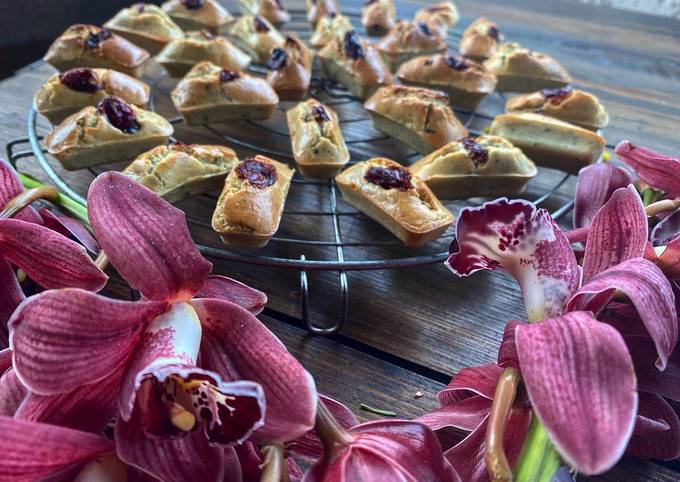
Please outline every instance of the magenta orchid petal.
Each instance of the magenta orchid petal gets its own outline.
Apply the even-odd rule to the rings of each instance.
[[[567,301],[578,286],[580,278],[579,268],[568,240],[546,210],[536,208],[531,203],[519,200],[511,201],[501,198],[477,208],[466,208],[461,211],[456,228],[457,239],[452,243],[447,263],[453,272],[460,276],[466,276],[483,269],[504,270],[514,276],[521,288],[529,319],[540,319],[561,314]]]
[[[93,383],[111,374],[118,366],[127,361],[139,341],[148,321],[166,309],[166,303],[153,301],[128,302],[110,299],[80,289],[69,288],[43,292],[28,299],[21,304],[10,320],[10,345],[14,351],[14,365],[20,379],[33,392],[44,395],[68,392],[83,385]]]
[[[267,298],[266,294],[260,291],[228,277],[217,275],[210,275],[195,298],[213,298],[220,299],[232,302],[246,309],[255,315],[259,314],[267,303]]]
[[[15,197],[24,192],[24,188],[15,170],[11,164],[0,157],[0,210],[4,209],[8,202],[12,200]]]
[[[20,268],[32,279],[45,288],[75,287],[94,291],[98,291],[105,285],[108,278],[93,262],[83,247],[46,227],[14,219],[1,219],[0,224],[0,251],[5,258]]]
[[[498,365],[502,368],[519,368],[519,364],[517,352],[515,335],[516,333],[516,328],[519,324],[523,324],[523,321],[512,320],[505,326],[503,339],[499,348],[498,355]]]
[[[201,366],[218,373],[226,380],[249,380],[259,383],[264,390],[267,406],[265,425],[252,436],[255,443],[287,442],[302,436],[314,426],[316,413],[317,393],[313,378],[287,350],[281,342],[251,313],[238,305],[227,301],[214,299],[198,299],[191,302],[203,325],[203,333],[200,358]]]
[[[213,265],[202,257],[190,235],[183,212],[168,203],[152,191],[123,174],[116,172],[108,172],[100,175],[91,184],[88,194],[88,214],[92,228],[102,248],[113,265],[132,288],[137,289],[147,298],[157,300],[188,300],[201,290]]]
[[[455,375],[447,387],[438,394],[438,400],[442,405],[456,402],[476,395],[480,395],[488,399],[493,399],[499,377],[503,370],[497,364],[489,364],[481,366],[463,369]]]
[[[652,230],[650,237],[653,246],[664,246],[680,236],[680,209],[678,209],[660,221]]]
[[[453,468],[442,455],[441,448],[436,436],[429,428],[422,424],[409,421],[391,420],[387,421],[379,420],[358,425],[349,430],[351,440],[347,446],[339,449],[332,459],[325,458],[311,468],[304,476],[303,482],[342,481],[383,481],[400,480],[412,482],[452,482],[461,480]]]
[[[643,458],[651,458],[665,460],[673,460],[680,457],[680,420],[671,406],[660,396],[643,392],[639,392],[639,408],[635,428],[626,452],[627,455]]]
[[[115,436],[117,453],[122,461],[165,482],[184,482],[188,481],[223,482],[224,470],[224,452],[222,448],[211,446],[203,433],[199,431],[191,432],[180,438],[170,440],[166,439],[152,439],[146,436],[141,428],[142,423],[137,410],[130,421],[118,420],[115,427]]]
[[[587,310],[599,313],[612,298],[616,289],[625,293],[635,307],[648,332],[655,342],[659,356],[657,363],[658,369],[663,369],[678,340],[678,324],[673,291],[663,272],[653,263],[642,258],[638,258],[625,261],[597,275],[584,284],[575,294],[568,305],[571,310]]]
[[[3,373],[12,366],[12,356],[13,358],[12,351],[8,348],[0,350],[0,374]]]
[[[492,400],[478,395],[450,404],[445,404],[438,408],[416,419],[418,421],[425,424],[435,431],[450,427],[462,429],[468,431],[473,431],[487,418],[491,409]]]
[[[596,213],[608,200],[617,189],[624,188],[633,182],[629,173],[623,168],[607,163],[599,163],[580,169],[578,176],[575,196],[574,215],[574,228],[589,227]]]
[[[641,200],[634,187],[617,189],[594,217],[588,235],[583,262],[583,283],[587,281],[597,274],[617,264],[629,259],[643,256],[647,244],[648,226],[646,214]]]
[[[597,321],[590,312],[571,312],[561,317],[532,324],[518,325],[516,331],[516,341],[522,375],[533,409],[545,427],[553,443],[567,463],[585,475],[601,473],[612,467],[622,455],[633,430],[637,405],[636,382],[632,360],[622,337],[613,327]]]
[[[240,461],[234,447],[223,447],[224,461],[224,476],[221,482],[248,482],[248,479],[244,479],[243,471],[241,467]]]
[[[246,442],[246,443],[232,447],[238,457],[244,482],[251,482],[259,481],[261,476],[261,465],[262,461],[260,452],[254,444],[250,442]]]
[[[0,349],[7,347],[9,342],[8,333],[8,322],[17,307],[25,298],[24,294],[18,281],[15,272],[10,264],[0,255],[0,285],[3,289],[0,289]]]
[[[657,264],[668,278],[674,280],[680,280],[680,237],[678,237],[669,242],[664,250],[658,257]]]
[[[39,211],[45,226],[65,236],[72,236],[77,240],[89,251],[94,254],[98,253],[100,249],[98,243],[86,228],[78,221],[70,217],[56,214],[50,210],[42,207]]]
[[[582,243],[586,243],[589,231],[590,231],[590,227],[583,227],[577,228],[564,232],[566,237],[571,244]]]
[[[23,482],[33,482],[57,473],[72,466],[114,451],[112,443],[100,436],[53,425],[37,423],[0,416],[0,454],[0,473],[4,481]]]
[[[12,368],[8,368],[0,378],[0,415],[5,416],[14,416],[19,406],[27,395],[27,390],[20,381]]]
[[[626,336],[625,340],[634,363],[638,380],[639,390],[659,395],[676,401],[680,401],[680,351],[676,349],[669,359],[665,369],[662,373],[655,366],[654,362],[659,358],[653,340],[645,336]]]
[[[635,146],[625,139],[616,146],[615,151],[620,160],[633,169],[639,178],[654,188],[664,191],[671,197],[680,197],[680,160],[662,154],[643,147]]]

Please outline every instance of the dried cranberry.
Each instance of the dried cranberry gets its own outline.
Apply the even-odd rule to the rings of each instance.
[[[445,59],[447,66],[454,70],[463,71],[469,68],[470,64],[464,59],[459,57],[453,56],[447,56]]]
[[[239,78],[240,74],[238,72],[226,69],[222,69],[219,76],[219,79],[221,83],[229,82]]]
[[[261,189],[275,184],[277,177],[276,169],[273,165],[258,160],[254,158],[247,158],[236,167],[236,173],[239,178],[247,181],[253,186]]]
[[[78,69],[73,69],[63,73],[59,77],[60,82],[72,90],[80,92],[94,93],[101,89],[101,85],[96,75],[92,69],[86,68],[80,68]]]
[[[369,182],[377,185],[385,189],[390,189],[394,188],[402,191],[406,191],[412,188],[413,186],[411,181],[412,177],[408,170],[402,167],[396,166],[382,167],[370,166],[365,175],[365,179]]]
[[[361,44],[358,36],[356,32],[352,30],[345,33],[344,40],[344,46],[345,54],[350,58],[354,60],[363,59],[365,55],[363,48]]]
[[[433,36],[433,34],[426,22],[420,22],[419,21],[418,26],[422,33],[426,35],[427,36]]]
[[[204,0],[182,0],[183,5],[188,9],[193,10],[199,9],[203,6],[204,2]]]
[[[558,105],[564,101],[572,92],[573,90],[571,86],[567,86],[562,88],[557,88],[543,89],[541,92],[542,96],[550,101],[550,103],[554,105]]]
[[[379,0],[367,0],[364,2],[364,6],[367,6],[377,2]]]
[[[254,27],[257,32],[264,33],[268,32],[270,30],[269,28],[263,19],[259,16],[255,16],[254,19]]]
[[[108,96],[101,100],[98,106],[99,112],[105,115],[109,123],[125,133],[130,134],[138,131],[141,127],[136,117],[134,110],[126,102],[119,98],[114,96]]]
[[[330,117],[325,109],[322,105],[316,105],[313,109],[313,114],[315,121],[319,123],[327,121],[330,121]]]
[[[460,141],[463,146],[467,152],[469,157],[475,165],[480,165],[486,163],[488,159],[488,152],[486,148],[476,142],[476,137],[466,137]]]
[[[111,33],[107,28],[103,28],[98,32],[91,32],[88,36],[85,41],[85,46],[88,48],[97,48],[101,42],[111,37]]]
[[[424,61],[424,65],[429,66],[431,66],[433,64],[433,60],[431,59],[427,59]]]
[[[286,67],[288,59],[288,53],[284,49],[278,48],[272,49],[272,53],[265,66],[270,70],[278,71],[283,69]]]
[[[498,29],[494,26],[490,26],[487,31],[487,35],[493,39],[497,41],[501,40],[500,39],[500,35]]]

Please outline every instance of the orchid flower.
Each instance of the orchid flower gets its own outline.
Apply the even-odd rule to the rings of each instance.
[[[88,195],[89,221],[100,244],[112,264],[131,287],[140,291],[143,299],[131,302],[115,300],[76,289],[50,290],[32,297],[21,304],[10,321],[10,338],[16,375],[30,392],[17,411],[17,417],[74,427],[85,412],[89,418],[87,429],[95,431],[116,412],[88,411],[87,406],[112,407],[116,400],[121,413],[116,424],[116,446],[122,461],[152,472],[164,455],[155,442],[180,437],[202,445],[193,448],[199,451],[209,442],[229,446],[249,439],[258,444],[284,442],[295,439],[313,427],[316,408],[316,391],[312,377],[251,312],[260,312],[266,300],[264,294],[227,278],[209,275],[212,265],[199,254],[190,236],[183,213],[146,188],[120,173],[111,172],[100,175],[91,185]],[[179,461],[165,459],[164,464],[177,465]]]
[[[0,349],[5,348],[8,342],[7,323],[15,309],[26,298],[17,278],[14,266],[18,267],[40,286],[45,288],[78,287],[86,290],[99,291],[106,283],[107,277],[93,262],[82,247],[60,234],[61,230],[48,228],[69,223],[66,221],[60,222],[58,217],[54,216],[54,222],[48,227],[43,226],[45,218],[30,206],[20,210],[6,209],[0,217],[0,298]],[[8,206],[25,191],[12,165],[0,158],[0,210]],[[13,213],[15,218],[10,219],[5,216]]]

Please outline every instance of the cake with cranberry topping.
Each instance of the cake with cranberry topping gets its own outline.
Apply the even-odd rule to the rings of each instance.
[[[291,140],[293,156],[300,171],[304,176],[317,179],[327,179],[335,176],[349,161],[350,155],[344,140],[337,115],[333,110],[314,99],[310,99],[287,111],[286,117]]]
[[[597,130],[606,127],[609,120],[609,116],[597,97],[584,91],[567,87],[562,88],[546,89],[532,93],[511,97],[506,103],[506,113],[533,112],[542,114],[575,124],[591,130]]]
[[[59,124],[67,117],[90,105],[95,105],[103,98],[110,95],[117,96],[129,103],[143,108],[149,101],[150,88],[147,84],[126,74],[109,69],[95,68],[77,68],[50,77],[34,96],[34,107],[36,111],[45,116],[53,124]]]
[[[431,30],[425,22],[417,22],[401,21],[394,26],[378,44],[378,49],[385,62],[393,72],[404,62],[416,56],[445,52],[447,47],[445,39],[435,31]]]
[[[361,23],[368,35],[378,36],[384,34],[394,27],[397,18],[396,9],[392,0],[366,0],[361,11]]]
[[[278,95],[280,100],[287,101],[304,99],[307,92],[311,79],[313,57],[312,53],[302,40],[294,34],[288,34],[283,47],[273,49],[271,55],[266,64],[268,70],[267,80]]]
[[[393,161],[385,158],[375,158],[353,165],[334,178],[345,201],[385,227],[407,246],[419,246],[438,238],[453,223],[453,216],[442,204],[425,183],[408,169]]]
[[[448,97],[443,93],[422,88],[399,85],[394,85],[381,88],[365,102],[364,106],[372,118],[374,127],[421,153],[426,154],[448,143],[468,135],[467,131],[454,115],[448,104]]]
[[[251,58],[225,38],[221,36],[215,36],[206,30],[187,32],[184,37],[170,42],[156,57],[156,61],[164,67],[171,77],[182,77],[196,64],[206,60],[226,69],[240,71],[245,69],[251,63]]]
[[[273,49],[283,47],[286,38],[267,20],[264,17],[251,15],[242,15],[232,26],[230,30],[229,35],[238,46],[252,57],[257,63],[264,64],[269,58],[270,54]]]
[[[343,38],[346,32],[352,31],[353,29],[350,19],[347,16],[340,14],[324,17],[318,21],[310,39],[310,45],[316,48],[321,48],[329,43],[336,37]]]
[[[206,61],[198,64],[180,81],[171,94],[173,104],[189,125],[197,125],[215,122],[246,119],[265,119],[269,117],[277,105],[279,100],[276,93],[265,79],[254,77],[242,72],[228,70]]]
[[[113,33],[110,30],[93,25],[77,24],[70,27],[54,41],[45,55],[43,59],[61,72],[79,67],[102,68],[113,69],[137,77],[141,77],[144,64],[150,56],[149,52],[135,45],[124,38]]]
[[[45,147],[50,154],[59,160],[65,169],[72,170],[119,161],[130,161],[143,152],[160,144],[165,144],[173,132],[172,125],[160,115],[132,105],[117,97],[109,96],[104,98],[95,106],[89,106],[70,116],[52,130],[45,138]]]
[[[290,16],[282,4],[281,0],[239,0],[239,4],[241,9],[244,14],[258,15],[266,19],[274,25],[280,25],[290,21]]]
[[[307,16],[308,21],[314,26],[323,18],[341,13],[336,0],[305,0]]]
[[[459,50],[462,55],[471,58],[475,60],[482,61],[494,56],[496,53],[501,39],[497,25],[483,17],[474,21],[463,33],[460,43]]]
[[[459,21],[460,17],[457,7],[452,2],[444,1],[421,9],[417,11],[414,17],[414,22],[424,22],[433,31],[444,37],[447,35],[449,29],[456,25]]]
[[[159,7],[153,4],[137,3],[120,11],[103,26],[126,38],[135,44],[144,48],[153,54],[157,54],[168,43],[183,36],[182,29]]]
[[[401,65],[396,74],[397,78],[403,84],[429,88],[445,92],[449,97],[450,105],[473,111],[484,98],[495,90],[496,82],[495,76],[486,71],[482,66],[470,60],[447,54],[436,54],[434,55],[414,58]]]
[[[483,135],[476,137],[469,137],[447,144],[414,163],[409,170],[424,181],[440,199],[457,199],[475,197],[517,196],[521,194],[525,186],[537,173],[536,165],[518,148],[505,139],[496,136]]]
[[[169,0],[162,4],[161,8],[179,27],[186,31],[201,30],[205,29],[214,34],[221,32],[225,25],[233,21],[233,17],[224,6],[223,6],[216,0]]]
[[[349,31],[342,37],[336,37],[330,42],[317,54],[324,76],[342,85],[355,96],[361,99],[365,99],[381,86],[393,84],[393,76],[383,61],[374,45],[358,36],[355,31]]]
[[[212,218],[212,227],[220,236],[224,243],[231,246],[256,247],[265,246],[278,229],[284,206],[294,171],[284,164],[261,155],[245,159],[236,165],[227,177]]]

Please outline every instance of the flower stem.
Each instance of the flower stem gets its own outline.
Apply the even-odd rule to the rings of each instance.
[[[260,479],[260,482],[288,482],[289,480],[287,466],[283,446],[280,444],[273,444],[262,447],[263,458],[262,471]]]
[[[519,369],[514,368],[506,368],[500,376],[497,384],[489,417],[486,434],[486,443],[485,460],[491,481],[508,482],[513,480],[512,470],[505,454],[503,442],[505,430],[510,411],[514,402],[520,377]]]
[[[351,442],[351,438],[349,434],[338,422],[320,399],[317,404],[317,411],[315,428],[324,446],[326,458],[333,458],[336,452],[347,445]]]
[[[106,254],[103,250],[100,250],[98,255],[94,262],[95,264],[100,270],[105,271],[109,263],[109,260]]]
[[[550,482],[560,466],[560,460],[542,424],[538,421],[537,417],[534,416],[524,445],[514,469],[516,482]]]
[[[35,201],[42,199],[47,199],[55,202],[58,194],[57,189],[51,186],[42,186],[29,189],[11,199],[0,213],[0,219],[6,219],[12,217]]]
[[[680,199],[675,199],[673,200],[667,199],[655,202],[648,205],[646,205],[645,209],[647,216],[651,217],[661,213],[666,212],[674,211],[680,207]]]
[[[57,193],[54,199],[50,199],[70,213],[73,217],[77,219],[86,226],[89,226],[89,221],[87,213],[87,208],[83,205],[62,193]],[[46,187],[47,186],[26,175],[21,173],[18,173],[19,178],[26,189],[30,189]]]

